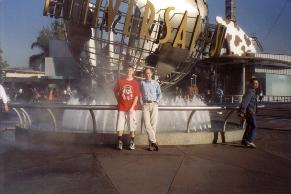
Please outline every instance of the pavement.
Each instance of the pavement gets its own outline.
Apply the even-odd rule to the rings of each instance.
[[[14,130],[8,130],[0,132],[0,194],[77,194],[98,193],[102,194],[121,193],[131,194],[196,193],[266,193],[291,194],[291,126],[290,113],[284,114],[278,113],[277,118],[275,114],[262,113],[257,119],[260,127],[257,131],[256,145],[257,149],[246,148],[240,145],[240,142],[229,142],[225,145],[217,144],[186,146],[161,146],[160,152],[148,152],[146,146],[138,146],[136,150],[132,151],[126,149],[119,151],[110,146],[83,145],[77,144],[33,144],[29,142],[19,142],[14,139]]]

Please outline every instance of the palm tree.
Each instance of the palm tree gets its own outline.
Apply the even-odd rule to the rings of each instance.
[[[64,23],[60,20],[54,20],[49,27],[43,27],[41,31],[39,33],[37,38],[35,42],[32,43],[31,48],[32,49],[36,47],[40,49],[41,53],[30,56],[29,60],[29,64],[32,69],[36,70],[40,70],[41,64],[44,64],[45,58],[49,56],[49,40],[56,39],[61,40],[65,40],[64,25]]]
[[[2,69],[8,66],[9,66],[7,62],[3,60],[5,59],[2,58],[2,54],[3,52],[0,48],[0,69]]]

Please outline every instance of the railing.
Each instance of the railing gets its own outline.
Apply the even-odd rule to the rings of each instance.
[[[224,103],[240,103],[242,100],[243,95],[225,95],[224,98]]]
[[[291,102],[291,96],[263,96],[263,97],[262,101],[265,102]]]
[[[270,59],[281,61],[283,61],[287,63],[291,63],[291,57],[290,55],[276,54],[260,53],[255,53],[254,56],[255,57],[257,58]]]
[[[260,101],[260,97],[258,95],[258,101],[261,102],[279,102],[290,103],[291,101],[291,96],[278,96],[264,95]],[[243,95],[227,95],[223,97],[224,103],[240,103],[242,100]]]
[[[50,104],[9,104],[9,107],[17,114],[19,121],[20,127],[27,128],[32,128],[32,122],[31,118],[29,114],[25,109],[42,109],[47,111],[53,123],[55,132],[58,129],[57,120],[52,110],[55,109],[79,110],[88,110],[90,113],[92,119],[93,133],[97,133],[97,123],[95,115],[94,110],[117,110],[117,107],[114,105],[72,105]],[[159,106],[159,111],[191,111],[191,112],[187,120],[187,126],[185,131],[188,133],[190,132],[190,124],[194,114],[198,111],[217,111],[215,112],[227,111],[226,116],[223,120],[224,124],[223,127],[223,131],[225,131],[228,122],[231,115],[237,111],[238,107],[236,106]],[[259,108],[265,108],[265,106],[259,106]],[[143,126],[140,131],[142,131]],[[143,124],[143,121],[140,122]],[[244,125],[241,127],[244,128]]]

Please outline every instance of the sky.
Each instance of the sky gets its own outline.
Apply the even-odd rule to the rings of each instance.
[[[50,17],[46,17],[42,15],[44,0],[0,0],[0,48],[4,51],[3,56],[8,63],[12,67],[28,68],[28,64],[29,56],[41,52],[37,49],[31,49],[30,46],[35,41],[39,31],[41,30],[43,26],[48,26],[52,20]],[[237,0],[237,20],[242,29],[249,34],[256,34],[266,53],[283,54],[291,55],[291,0]],[[215,23],[215,16],[225,16],[225,0],[208,0],[209,12],[209,17],[210,23]]]

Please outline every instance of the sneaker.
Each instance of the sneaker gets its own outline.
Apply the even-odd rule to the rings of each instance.
[[[123,148],[123,142],[120,140],[118,141],[118,145],[117,149],[122,150]]]
[[[153,148],[152,143],[149,143],[149,148],[148,149],[149,151],[153,151],[154,150],[154,146]]]
[[[256,145],[252,142],[246,142],[247,147],[254,148],[256,148]]]
[[[159,151],[159,147],[158,147],[157,143],[153,143],[151,144],[154,150],[155,151]]]
[[[135,149],[135,145],[133,141],[131,139],[129,147],[130,150],[134,150]]]

